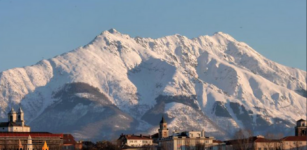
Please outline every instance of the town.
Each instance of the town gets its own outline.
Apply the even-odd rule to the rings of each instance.
[[[206,136],[205,130],[197,131],[192,130],[190,131],[175,131],[171,133],[168,128],[167,122],[162,115],[161,121],[156,124],[160,126],[156,134],[151,135],[138,134],[140,135],[132,134],[121,134],[118,139],[112,142],[104,141],[97,142],[96,144],[90,141],[76,141],[71,134],[40,132],[31,132],[31,127],[25,124],[23,108],[19,108],[16,112],[12,107],[8,115],[8,122],[4,122],[0,123],[0,150],[7,150],[68,150],[121,150],[119,149],[128,150],[253,150],[299,150],[307,150],[307,121],[303,119],[298,120],[294,129],[293,132],[295,136],[290,136],[282,137],[282,135],[273,134],[253,136],[251,130],[239,130],[235,134],[234,139],[223,141],[214,138]]]

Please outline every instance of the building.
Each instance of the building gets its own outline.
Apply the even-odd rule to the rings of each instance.
[[[158,130],[159,135],[159,139],[165,138],[169,136],[169,131],[167,127],[167,124],[163,116],[162,119],[160,122],[160,128]]]
[[[184,132],[179,132],[173,133],[173,135],[159,140],[159,147],[161,147],[163,149],[172,150],[191,149],[197,149],[201,147],[212,147],[220,144],[216,142],[214,142],[214,137],[205,137],[203,133],[203,131],[186,131]]]
[[[205,132],[204,130],[200,131],[189,131],[179,132],[175,131],[171,136],[166,136],[170,134],[169,133],[167,128],[167,124],[162,116],[162,119],[160,123],[159,136],[159,145],[160,149],[165,150],[172,150],[193,149],[202,149],[206,148],[215,149],[214,147],[217,147],[224,144],[223,142],[215,140],[213,137],[205,137]]]
[[[126,135],[122,134],[118,139],[117,141],[120,148],[125,149],[130,149],[128,150],[137,149],[143,149],[147,147],[149,148],[154,147],[154,145],[152,137],[149,135],[150,136],[141,135],[143,134],[137,135],[131,134],[133,135],[128,134]]]
[[[20,106],[17,113],[12,107],[8,115],[8,122],[1,122],[0,125],[0,132],[30,132],[30,127],[25,125],[24,114],[24,113]]]
[[[295,136],[289,136],[282,138],[281,137],[277,139],[268,139],[263,136],[255,136],[247,138],[241,139],[237,139],[226,141],[226,149],[228,150],[245,149],[266,150],[271,150],[275,149],[282,150],[307,150],[307,138],[306,133],[307,129],[306,124],[306,120],[300,119],[299,121],[298,119],[295,129]]]
[[[81,150],[82,148],[82,142],[79,142],[75,141],[74,137],[70,134],[64,134],[63,137],[63,150]]]
[[[20,107],[17,113],[12,107],[8,115],[8,122],[4,122],[0,123],[0,150],[17,150],[15,149],[22,150],[39,150],[43,148],[45,149],[58,150],[65,149],[78,150],[82,149],[82,143],[75,141],[72,135],[68,134],[54,134],[47,132],[30,132],[30,127],[25,125],[24,114],[23,110]]]
[[[295,136],[307,136],[307,121],[303,119],[299,119],[301,120],[298,120],[295,128]]]
[[[49,143],[48,144],[50,149],[55,150],[61,150],[63,145],[63,134],[54,134],[46,132],[0,132],[0,148],[1,150],[5,149],[6,150],[11,149],[11,150],[19,148],[19,150],[20,150],[20,145],[22,145],[23,149],[24,150],[37,150],[42,148],[45,142]]]
[[[267,150],[276,149],[280,149],[282,148],[282,144],[280,140],[281,139],[269,139],[265,138],[262,136],[258,136],[251,138],[253,139],[252,143],[256,150]]]
[[[307,150],[307,136],[288,136],[281,139],[282,147],[283,150]]]

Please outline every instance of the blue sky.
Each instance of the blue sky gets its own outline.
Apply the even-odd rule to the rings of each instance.
[[[133,36],[149,37],[156,38],[168,35],[177,34],[185,35],[190,38],[202,35],[211,35],[217,31],[221,31],[229,34],[238,40],[247,43],[257,51],[266,57],[272,60],[287,66],[298,68],[306,71],[306,0],[256,0],[252,1],[240,0],[207,0],[189,1],[171,0],[167,1],[163,0],[148,1],[140,0],[121,0],[117,1],[95,0],[88,1],[80,0],[60,0],[48,1],[34,0],[30,1],[8,0],[0,0],[0,72],[15,67],[21,67],[34,64],[40,60],[50,58],[69,51],[89,43],[95,36],[108,29],[114,28],[123,33]]]

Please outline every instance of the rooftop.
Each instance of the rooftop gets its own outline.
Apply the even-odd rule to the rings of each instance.
[[[153,138],[149,135],[141,135],[143,134],[137,135],[129,135],[131,134],[124,135],[122,134],[120,138],[123,137],[125,137],[127,139],[131,139],[144,140],[148,140]]]
[[[307,136],[288,136],[286,137],[285,137],[281,140],[284,141],[307,141]]]
[[[32,138],[41,137],[59,137],[63,138],[63,134],[54,134],[47,132],[0,132],[0,137],[24,137],[28,138],[29,134]]]

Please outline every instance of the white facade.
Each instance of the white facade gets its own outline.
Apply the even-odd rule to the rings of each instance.
[[[26,126],[13,126],[9,127],[1,127],[0,132],[30,132],[30,127]]]
[[[140,147],[148,145],[152,145],[153,144],[153,140],[151,139],[127,139],[127,141],[126,145],[130,147]]]
[[[174,132],[173,135],[166,138],[163,138],[159,140],[159,146],[163,149],[173,150],[192,149],[197,149],[195,148],[199,146],[206,147],[211,147],[217,145],[213,142],[214,138],[212,137],[205,137],[205,133],[204,130],[202,131],[190,131],[178,132]]]

